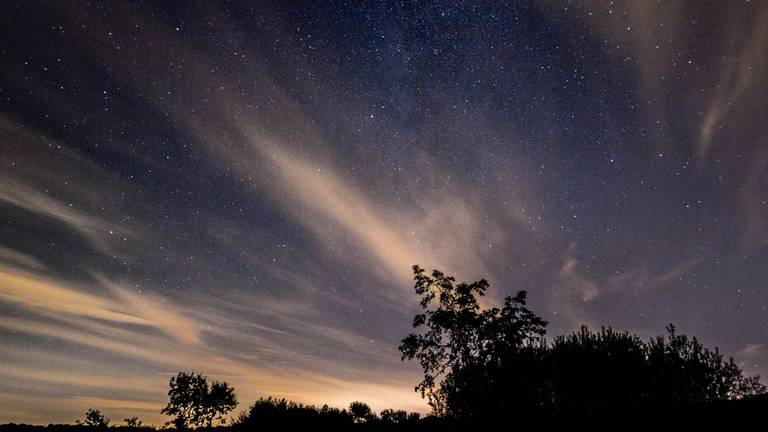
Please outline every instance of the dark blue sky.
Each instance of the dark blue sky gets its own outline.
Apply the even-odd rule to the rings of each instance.
[[[766,58],[768,46],[768,6],[760,2],[635,2],[460,2],[312,3],[166,2],[5,2],[0,8],[0,340],[0,422],[70,421],[92,406],[115,418],[134,414],[159,423],[168,378],[180,369],[195,369],[231,382],[246,403],[264,394],[339,406],[361,399],[378,408],[426,409],[412,387],[420,380],[417,365],[401,363],[397,347],[418,307],[410,276],[411,264],[441,269],[464,280],[489,279],[489,305],[520,289],[528,290],[531,308],[548,320],[550,336],[570,331],[582,324],[625,329],[649,338],[670,323],[733,356],[748,373],[768,374],[768,144]]]

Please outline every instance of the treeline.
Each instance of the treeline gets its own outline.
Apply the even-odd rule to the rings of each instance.
[[[291,431],[295,430],[308,431],[415,431],[434,432],[484,430],[502,430],[526,427],[571,427],[576,424],[608,426],[618,429],[633,429],[641,427],[677,426],[686,428],[725,426],[725,430],[752,430],[763,421],[768,410],[768,395],[760,395],[742,400],[729,400],[683,405],[674,405],[652,410],[607,413],[599,418],[578,416],[554,416],[538,415],[531,417],[520,416],[520,411],[510,411],[499,417],[471,420],[427,415],[418,418],[414,415],[402,422],[389,421],[386,410],[364,422],[356,422],[348,410],[323,407],[319,408],[274,398],[261,399],[252,406],[258,406],[257,411],[272,411],[263,418],[249,409],[227,424],[194,428],[198,432]],[[82,424],[50,424],[46,426],[18,424],[0,424],[0,432],[140,432],[175,431],[175,427],[168,425],[158,428],[150,425],[128,426],[124,423],[110,426],[89,426]]]
[[[419,413],[413,412],[409,413],[403,410],[386,409],[377,414],[365,403],[357,401],[351,403],[348,409],[339,409],[324,405],[320,408],[310,405],[304,405],[283,399],[277,399],[269,397],[259,399],[237,417],[232,425],[232,429],[245,430],[276,430],[281,427],[297,430],[303,429],[344,430],[352,429],[375,430],[416,430],[424,421]]]
[[[42,431],[91,432],[102,430],[118,432],[143,432],[189,430],[203,431],[210,430],[257,431],[284,428],[291,430],[307,429],[336,430],[400,431],[421,430],[426,426],[441,424],[439,419],[433,416],[422,417],[420,413],[402,410],[386,409],[377,414],[368,404],[358,401],[352,402],[346,410],[325,405],[318,407],[272,397],[260,398],[235,417],[226,418],[223,416],[233,408],[212,409],[211,399],[207,402],[193,393],[185,393],[187,402],[177,413],[187,417],[182,421],[177,417],[160,427],[144,424],[140,417],[125,418],[122,423],[116,424],[98,409],[89,409],[82,419],[77,419],[73,425],[65,424],[51,424],[47,426],[7,424],[0,426],[1,432],[38,432]],[[179,382],[178,377],[198,377],[207,382],[207,377],[199,374],[181,372],[171,380],[172,387],[169,393],[178,393],[179,388],[172,385]],[[209,421],[196,416],[195,411],[215,413],[215,421]]]
[[[413,326],[423,331],[405,337],[400,348],[404,360],[417,360],[424,370],[424,378],[416,388],[429,402],[436,414],[446,418],[482,421],[514,417],[518,419],[559,418],[602,418],[625,415],[635,417],[637,413],[669,411],[678,414],[697,410],[701,407],[725,406],[722,401],[746,399],[765,394],[766,388],[757,377],[747,377],[732,359],[725,359],[719,351],[706,348],[697,339],[678,334],[670,324],[667,334],[644,341],[635,335],[606,328],[594,332],[585,327],[571,335],[555,337],[551,342],[545,338],[547,322],[526,307],[526,293],[522,291],[506,298],[501,308],[481,308],[478,300],[490,286],[485,280],[468,283],[456,283],[455,279],[436,270],[429,275],[420,267],[414,266],[415,289],[424,312],[415,315]]]
[[[747,377],[732,359],[725,359],[717,349],[711,350],[697,340],[678,333],[671,324],[665,334],[645,341],[633,334],[604,328],[596,332],[584,327],[572,334],[545,339],[547,322],[526,307],[525,291],[506,298],[502,307],[481,309],[479,299],[489,287],[487,280],[457,284],[455,279],[436,270],[429,275],[418,266],[414,266],[415,289],[423,311],[414,317],[413,326],[420,331],[404,338],[400,347],[403,360],[417,360],[424,371],[424,379],[415,387],[433,408],[429,416],[389,409],[376,414],[365,402],[353,402],[345,409],[312,406],[270,397],[259,399],[235,417],[229,416],[239,404],[234,390],[227,382],[211,380],[201,374],[181,371],[170,380],[169,402],[161,412],[173,419],[163,427],[177,430],[223,428],[240,431],[305,430],[470,430],[482,425],[515,424],[555,425],[574,420],[650,423],[658,418],[692,421],[755,419],[768,413],[768,393],[757,377]],[[24,425],[0,425],[0,432],[71,431],[106,429],[112,423],[98,410],[92,409],[75,425],[28,426]],[[133,416],[117,429],[136,432],[153,429]]]

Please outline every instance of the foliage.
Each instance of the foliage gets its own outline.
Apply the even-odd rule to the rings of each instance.
[[[143,423],[138,416],[132,416],[134,417],[129,417],[124,419],[124,421],[127,427],[134,428],[141,428],[143,427]]]
[[[104,428],[109,426],[110,421],[100,410],[96,409],[88,409],[86,412],[83,420],[76,420],[76,424],[91,427],[97,427]]]
[[[252,404],[244,415],[241,416],[239,423],[244,425],[261,426],[268,425],[275,426],[281,421],[304,423],[315,417],[316,411],[313,407],[306,406],[284,399],[269,398],[261,398]]]
[[[310,405],[305,405],[283,399],[268,397],[259,399],[246,410],[240,413],[233,426],[243,430],[274,430],[281,428],[292,430],[318,429],[339,431],[350,430],[415,430],[422,427],[420,414],[401,410],[384,409],[379,419],[368,404],[357,401],[351,403],[348,410],[334,408],[324,405],[320,408]]]
[[[485,279],[470,284],[464,283],[455,284],[455,279],[435,269],[430,277],[420,266],[413,266],[416,293],[421,296],[420,304],[424,312],[416,315],[413,321],[413,328],[426,327],[424,334],[413,333],[403,339],[400,349],[404,360],[417,359],[424,370],[424,379],[415,387],[429,402],[436,414],[451,414],[451,406],[446,399],[467,380],[467,374],[472,375],[472,380],[481,379],[482,369],[500,360],[498,353],[518,351],[526,347],[540,345],[547,323],[525,307],[526,292],[520,291],[515,297],[506,297],[503,308],[481,309],[477,298],[484,296],[489,284]]]
[[[226,422],[224,416],[236,407],[238,403],[234,389],[225,382],[215,381],[209,383],[207,377],[200,374],[182,372],[171,379],[169,393],[169,404],[160,412],[176,418],[167,424],[172,424],[178,429],[185,429],[191,426],[211,426],[217,420],[222,423]]]
[[[666,338],[659,336],[651,340],[646,346],[646,355],[652,372],[651,377],[653,385],[653,397],[666,400],[684,400],[692,402],[702,402],[729,399],[739,399],[765,393],[767,388],[759,383],[759,377],[745,377],[740,369],[730,357],[726,362],[716,347],[714,352],[706,348],[695,338],[690,338],[676,333],[673,325],[667,327],[668,333]]]
[[[369,405],[363,402],[358,401],[350,402],[349,412],[352,418],[355,423],[364,423],[375,419],[375,415]]]
[[[250,406],[248,410],[240,414],[236,422],[237,427],[248,429],[252,428],[269,430],[281,427],[292,429],[300,429],[310,427],[315,428],[321,426],[328,429],[339,429],[353,424],[352,416],[346,411],[324,405],[319,409],[311,405],[305,405],[284,399],[269,397],[259,399]]]
[[[678,334],[673,326],[669,325],[666,336],[658,336],[645,343],[635,335],[603,328],[598,334],[582,327],[580,331],[569,336],[562,336],[555,339],[548,353],[550,372],[549,380],[555,405],[559,411],[585,413],[589,415],[597,415],[609,409],[636,409],[655,405],[678,406],[733,399],[739,399],[765,392],[765,387],[759,384],[757,377],[746,378],[731,358],[726,362],[716,348],[714,352],[703,346],[697,339]]]
[[[436,414],[456,418],[491,418],[518,412],[532,416],[547,413],[593,417],[606,414],[649,408],[690,405],[751,397],[766,392],[756,377],[746,377],[731,358],[726,362],[720,353],[706,348],[695,338],[679,335],[671,325],[666,337],[660,336],[645,342],[635,335],[604,328],[596,334],[585,327],[572,335],[556,337],[550,344],[544,339],[546,322],[525,307],[525,292],[506,298],[502,308],[481,309],[478,300],[488,289],[487,281],[455,284],[455,279],[435,270],[430,277],[419,266],[414,266],[415,289],[424,312],[416,315],[413,324],[415,328],[425,327],[424,333],[407,335],[400,347],[404,360],[417,359],[424,370],[424,379],[416,388],[431,404]]]
[[[380,419],[383,423],[394,424],[418,423],[420,417],[420,413],[409,413],[405,410],[401,410],[385,409],[380,414]]]

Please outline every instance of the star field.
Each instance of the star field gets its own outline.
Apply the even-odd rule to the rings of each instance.
[[[0,6],[0,324],[0,422],[70,422],[93,406],[115,419],[135,415],[159,425],[169,377],[181,370],[195,370],[229,381],[246,404],[264,394],[337,407],[362,399],[375,408],[428,409],[412,387],[421,379],[418,365],[401,363],[397,347],[419,306],[412,287],[411,264],[440,269],[463,280],[489,279],[488,305],[525,288],[532,309],[549,321],[550,336],[568,332],[583,324],[627,329],[644,337],[660,333],[668,323],[733,357],[747,373],[768,376],[768,127],[768,61],[768,4],[757,2],[384,2],[145,2],[42,2],[6,2]]]

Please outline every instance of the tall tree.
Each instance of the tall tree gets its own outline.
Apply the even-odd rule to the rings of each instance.
[[[481,372],[483,368],[499,361],[501,353],[516,352],[527,347],[539,346],[542,342],[547,323],[525,307],[526,292],[521,291],[514,297],[507,297],[502,308],[481,309],[477,298],[484,296],[489,284],[485,279],[471,283],[457,283],[454,278],[434,269],[431,276],[416,264],[413,268],[416,293],[421,296],[420,305],[425,311],[414,316],[413,328],[425,327],[425,331],[419,334],[413,333],[403,339],[400,349],[404,360],[417,359],[424,370],[424,379],[415,387],[428,401],[437,414],[456,415],[457,404],[451,404],[447,399],[464,389],[463,384],[477,388],[483,388],[483,377]],[[460,395],[454,401],[471,401]],[[472,379],[467,381],[469,374]]]

